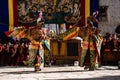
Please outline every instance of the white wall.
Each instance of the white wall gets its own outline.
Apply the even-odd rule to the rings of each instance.
[[[115,28],[118,27],[116,26],[120,24],[120,0],[99,0],[99,5],[102,6],[108,6],[107,15],[108,13],[108,21],[104,22],[99,22],[99,28],[103,31],[101,33],[104,35],[106,32],[115,33]]]

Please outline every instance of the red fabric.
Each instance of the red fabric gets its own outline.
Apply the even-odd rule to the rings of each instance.
[[[37,55],[35,61],[36,63],[34,64],[39,64],[40,62],[40,56]]]
[[[6,36],[8,36],[14,31],[7,31],[5,32],[4,32]]]
[[[17,1],[19,0],[14,0],[13,3],[13,11],[14,19],[13,17],[14,21],[14,27],[18,27],[18,6]]]
[[[85,26],[85,18],[86,20],[85,16],[86,12],[85,14],[85,0],[81,0],[81,21],[79,23],[79,27]]]

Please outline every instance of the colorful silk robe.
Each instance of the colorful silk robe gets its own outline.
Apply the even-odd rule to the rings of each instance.
[[[43,68],[44,66],[44,50],[41,43],[37,42],[32,42],[29,46],[29,66],[40,66],[40,68]]]
[[[82,48],[81,57],[79,61],[80,62],[80,66],[82,66],[82,67],[87,65],[88,66],[93,67],[91,68],[95,68],[96,60],[96,52],[95,41],[95,37],[93,36],[88,36],[90,35],[86,36],[86,34],[85,36],[87,29],[84,29],[83,32],[82,39],[83,37]],[[85,56],[89,55],[88,56],[88,57]],[[87,58],[88,59],[86,59],[86,58]],[[87,63],[86,61],[87,60]],[[88,61],[89,61],[89,62],[88,63]]]
[[[85,59],[87,54],[89,54],[89,58],[88,58],[90,63],[88,64],[92,67],[95,67],[96,59],[96,52],[94,40],[91,36],[89,41],[89,38],[85,39],[84,40],[82,44],[82,48],[81,57],[80,63],[81,61],[80,66],[84,66],[85,63],[86,65]]]

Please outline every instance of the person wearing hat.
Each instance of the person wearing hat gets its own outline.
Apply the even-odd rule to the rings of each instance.
[[[84,70],[88,70],[92,71],[96,69],[96,65],[95,67],[96,61],[96,45],[95,44],[96,40],[94,36],[95,28],[94,29],[93,24],[91,20],[89,19],[88,18],[87,26],[86,26],[79,32],[81,33],[82,31],[82,34],[80,35],[83,39],[82,46],[81,56],[79,60],[79,65],[82,67],[84,67]]]

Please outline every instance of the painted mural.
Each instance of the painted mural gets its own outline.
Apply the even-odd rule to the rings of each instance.
[[[57,24],[66,23],[75,24],[81,16],[81,0],[18,0],[18,24],[21,25],[29,25],[27,24],[34,26],[32,25],[36,25],[36,22],[40,11],[42,11],[42,18],[43,16],[42,21],[43,19],[46,24]]]

